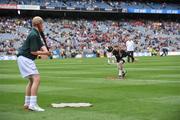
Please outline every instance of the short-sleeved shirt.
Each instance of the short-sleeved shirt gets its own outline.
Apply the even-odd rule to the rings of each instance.
[[[127,51],[134,51],[134,42],[131,40],[126,42]]]
[[[39,50],[40,50],[43,45],[42,41],[41,40],[39,32],[34,28],[33,28],[27,38],[24,42],[22,46],[23,47],[20,47],[18,51],[18,55],[16,56],[23,56],[33,60],[34,60],[38,57],[35,55],[31,54],[31,52],[35,52]]]

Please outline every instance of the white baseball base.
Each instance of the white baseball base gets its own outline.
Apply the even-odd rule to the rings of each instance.
[[[83,107],[90,107],[93,105],[89,103],[62,103],[56,104],[58,103],[52,103],[52,105],[51,103],[52,107],[58,108],[71,107],[76,107],[74,108]]]

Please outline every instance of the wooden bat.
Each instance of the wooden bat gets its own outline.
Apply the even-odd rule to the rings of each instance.
[[[41,31],[40,34],[43,40],[48,51],[49,51],[49,47],[48,47],[44,33],[44,32]],[[52,59],[52,56],[49,56],[50,59]],[[43,56],[42,55],[42,57],[43,57]]]

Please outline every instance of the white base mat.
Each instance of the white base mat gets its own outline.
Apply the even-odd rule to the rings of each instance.
[[[81,107],[90,107],[93,105],[89,103],[52,103],[52,105],[51,103],[52,107],[58,108],[71,107],[76,107],[74,108]]]

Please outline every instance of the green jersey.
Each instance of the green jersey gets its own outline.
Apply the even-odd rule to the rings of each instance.
[[[18,55],[16,56],[23,56],[33,60],[34,60],[38,57],[35,55],[31,54],[31,52],[35,52],[39,50],[40,50],[43,45],[42,41],[41,40],[39,32],[34,28],[33,28],[27,38],[24,42],[22,46],[23,47],[20,47],[18,51]]]

